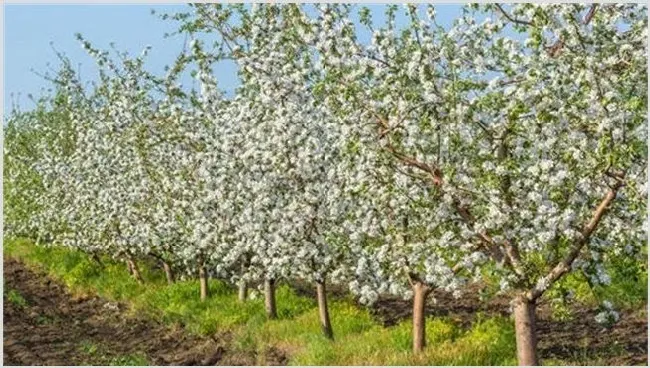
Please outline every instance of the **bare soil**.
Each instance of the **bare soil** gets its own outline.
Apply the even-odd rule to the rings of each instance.
[[[144,357],[149,365],[255,365],[255,357],[229,351],[227,336],[198,337],[190,335],[180,328],[172,328],[153,321],[131,317],[126,310],[126,306],[96,297],[74,297],[60,284],[52,280],[43,273],[29,269],[16,260],[4,258],[4,349],[3,356],[5,365],[102,365],[115,364],[130,356]],[[6,294],[12,289],[24,298],[26,305],[9,301]]]

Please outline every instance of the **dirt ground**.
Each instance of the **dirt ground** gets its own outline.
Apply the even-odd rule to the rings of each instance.
[[[163,326],[155,322],[128,317],[124,306],[95,297],[89,298],[76,298],[67,292],[63,286],[53,281],[43,274],[26,268],[22,263],[12,259],[4,259],[5,296],[4,301],[4,365],[139,365],[143,364],[158,365],[255,365],[255,357],[238,355],[227,350],[227,337],[200,338],[190,335],[181,330]],[[7,296],[8,292],[18,293],[25,303],[10,302]]]

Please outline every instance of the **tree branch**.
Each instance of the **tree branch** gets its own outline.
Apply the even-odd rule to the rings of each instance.
[[[503,15],[510,21],[517,24],[521,25],[530,26],[534,26],[533,22],[517,19],[512,16],[504,10],[502,6],[499,4],[495,4],[495,5],[502,14]]]
[[[555,266],[547,275],[540,279],[535,287],[526,294],[527,298],[532,301],[540,297],[545,292],[547,288],[569,271],[571,266],[590,237],[597,227],[605,213],[608,207],[614,200],[618,191],[624,184],[623,180],[618,180],[614,186],[612,186],[596,209],[590,221],[584,227],[579,238],[574,245],[570,248],[569,252],[562,261]]]
[[[390,137],[386,137],[387,145],[387,150],[395,157],[403,163],[409,166],[417,168],[425,172],[430,175],[433,185],[439,188],[443,185],[443,175],[441,170],[437,167],[420,161],[397,150],[392,144]],[[517,262],[513,262],[504,254],[496,243],[492,239],[487,232],[483,231],[478,233],[478,237],[484,245],[487,251],[491,253],[494,259],[498,262],[505,260],[513,269],[518,275],[522,276],[522,271]],[[466,207],[462,206],[459,200],[454,197],[454,205],[457,212],[466,223],[471,226],[475,223],[475,219]],[[371,109],[365,109],[369,112],[377,119],[379,126],[385,130],[389,128],[388,121]]]
[[[561,36],[553,45],[547,48],[550,56],[553,57],[557,56],[563,47],[564,45],[564,41]],[[585,26],[589,24],[593,18],[597,10],[598,4],[592,4],[588,12],[582,22]]]
[[[583,20],[583,24],[586,25],[587,25],[590,23],[592,19],[595,14],[598,4],[592,4],[589,11]]]

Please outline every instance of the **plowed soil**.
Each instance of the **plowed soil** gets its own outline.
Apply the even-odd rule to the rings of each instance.
[[[21,262],[5,258],[4,265],[4,365],[103,365],[128,363],[128,357],[142,357],[147,360],[138,364],[163,365],[255,365],[255,356],[236,356],[227,350],[227,337],[201,338],[189,335],[180,328],[174,329],[152,321],[129,317],[125,306],[95,297],[76,297],[67,292],[65,288],[42,273],[26,268]],[[6,292],[12,290],[22,297],[26,303],[10,302]]]

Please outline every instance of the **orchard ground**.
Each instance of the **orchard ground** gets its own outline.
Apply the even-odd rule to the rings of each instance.
[[[4,240],[4,364],[199,365],[291,365],[516,365],[514,330],[509,315],[507,297],[480,301],[478,286],[471,287],[461,299],[438,293],[427,305],[427,332],[429,341],[424,353],[417,358],[411,354],[410,302],[383,297],[373,308],[361,307],[343,290],[331,290],[331,314],[335,337],[333,342],[321,336],[313,288],[302,284],[283,285],[277,290],[278,320],[266,321],[262,299],[237,302],[237,289],[217,280],[210,280],[211,295],[205,303],[200,302],[198,280],[182,281],[167,286],[163,272],[145,260],[138,262],[146,283],[140,284],[131,278],[125,265],[103,257],[101,266],[82,253],[57,247],[47,248],[35,246],[27,240]],[[544,365],[647,365],[647,278],[631,283],[615,278],[608,290],[600,290],[622,306],[620,322],[606,329],[595,322],[596,306],[586,294],[574,307],[561,309],[544,302],[539,313],[539,350]]]

